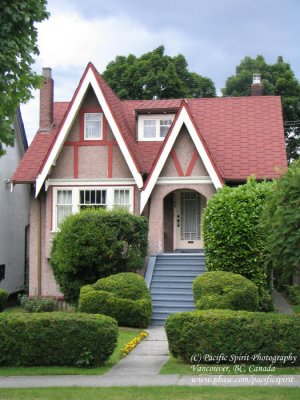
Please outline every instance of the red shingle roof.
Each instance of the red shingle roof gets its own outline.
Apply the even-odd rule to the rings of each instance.
[[[258,179],[279,177],[280,173],[276,168],[286,169],[287,164],[280,97],[274,96],[255,96],[251,97],[187,99],[186,104],[202,138],[205,142],[222,178],[226,180],[244,180],[251,175],[255,175]],[[182,99],[158,100],[145,100],[121,101],[94,68],[94,70],[100,87],[110,107],[113,116],[122,134],[129,151],[138,168],[141,173],[149,173],[152,169],[163,142],[137,142],[136,135],[136,114],[146,110],[174,110],[180,107]],[[35,182],[37,176],[41,170],[53,145],[61,124],[69,106],[67,102],[56,102],[54,106],[54,127],[50,133],[37,133],[28,150],[11,180],[15,183],[24,183]]]

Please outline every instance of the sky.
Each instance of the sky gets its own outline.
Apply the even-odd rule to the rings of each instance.
[[[235,74],[235,68],[245,56],[255,57],[259,54],[263,55],[268,63],[274,63],[280,55],[289,63],[298,80],[300,80],[299,38],[300,34],[300,0],[150,0],[48,0],[47,8],[51,15],[49,19],[38,24],[38,44],[40,52],[32,69],[41,75],[42,67],[50,67],[55,84],[54,93],[54,101],[70,101],[87,64],[91,61],[100,73],[105,70],[107,64],[118,56],[132,54],[139,56],[156,48],[161,45],[165,45],[165,54],[174,56],[180,53],[184,55],[188,63],[189,70],[212,79],[219,94],[228,77]],[[34,98],[20,107],[29,143],[38,129],[39,117],[39,92],[33,91]]]

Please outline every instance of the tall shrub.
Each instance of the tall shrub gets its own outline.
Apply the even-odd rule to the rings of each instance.
[[[279,282],[289,280],[295,271],[300,271],[300,160],[292,163],[286,172],[275,182],[273,190],[267,200],[262,218],[262,224],[267,234],[267,258],[274,268],[276,277]]]
[[[144,266],[144,259],[147,253],[147,239],[148,223],[145,218],[133,215],[123,211],[108,211],[102,210],[86,210],[74,215],[69,216],[60,226],[60,230],[56,235],[53,241],[50,263],[57,281],[67,301],[75,304],[78,300],[80,287],[112,274],[129,271],[135,271]]]
[[[264,229],[259,223],[265,201],[271,190],[272,184],[267,182],[257,183],[254,178],[249,178],[247,183],[236,188],[226,187],[219,191],[212,197],[207,206],[204,213],[203,224],[203,232],[207,267],[209,271],[222,270],[240,274],[251,280],[258,286],[261,298],[261,302],[267,302],[262,308],[267,309],[271,307],[270,297],[267,292],[268,286],[267,282],[268,272],[264,257],[266,242],[266,235]]]

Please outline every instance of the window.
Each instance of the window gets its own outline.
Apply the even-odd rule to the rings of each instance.
[[[84,113],[84,139],[87,140],[101,140],[102,138],[102,113]]]
[[[130,211],[130,193],[129,189],[120,189],[122,190],[117,189],[115,190],[114,191],[114,208],[117,209],[123,209],[129,211]]]
[[[56,213],[56,226],[58,227],[68,215],[72,214],[72,190],[58,190],[57,192]]]
[[[166,136],[174,119],[174,115],[170,114],[165,114],[161,115],[140,115],[138,121],[138,134],[139,140],[150,141],[156,141],[163,140]]]
[[[53,207],[53,231],[57,230],[64,219],[69,215],[80,212],[80,210],[91,208],[104,208],[109,210],[116,209],[123,209],[132,212],[134,211],[133,204],[133,195],[134,191],[132,187],[110,186],[112,187],[106,186],[102,187],[75,187],[53,188],[53,200],[54,198]]]
[[[106,200],[107,196],[106,195],[106,190],[80,190],[80,210],[85,209],[90,207],[97,208],[106,208],[107,205]]]

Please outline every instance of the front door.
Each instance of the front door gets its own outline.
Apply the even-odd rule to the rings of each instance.
[[[201,239],[201,195],[195,191],[189,190],[184,191],[176,191],[174,194],[174,249],[186,249],[194,250],[203,248],[203,243]]]

